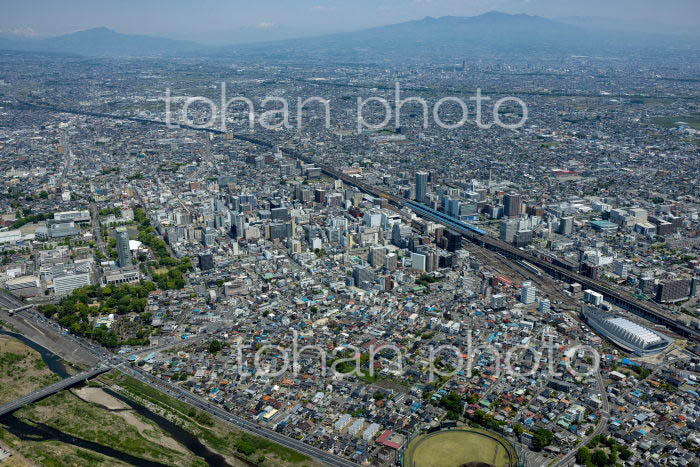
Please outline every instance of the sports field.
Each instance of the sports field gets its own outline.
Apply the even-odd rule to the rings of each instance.
[[[497,436],[471,429],[458,429],[433,433],[421,436],[412,441],[406,450],[403,461],[403,467],[457,467],[469,462],[482,462],[498,467],[508,467],[515,464],[515,459],[512,450],[510,457],[508,449],[513,449],[504,441],[500,441]]]

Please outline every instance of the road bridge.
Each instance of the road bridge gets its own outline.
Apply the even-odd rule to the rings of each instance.
[[[32,403],[80,383],[112,369],[107,366],[99,366],[92,369],[62,380],[46,387],[19,398],[0,407],[0,418],[1,418]]]

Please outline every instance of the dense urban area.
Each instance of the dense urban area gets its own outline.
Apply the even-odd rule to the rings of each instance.
[[[222,453],[229,465],[419,465],[418,441],[427,434],[460,429],[484,433],[504,446],[502,465],[653,465],[698,466],[700,447],[700,309],[698,287],[700,272],[700,112],[697,64],[669,55],[653,63],[630,56],[620,60],[575,55],[561,61],[486,59],[404,65],[399,61],[362,65],[263,60],[257,63],[209,59],[96,59],[0,51],[0,302],[3,327],[54,337],[52,344],[77,363],[70,376],[97,368],[96,386],[125,389],[109,397],[133,397],[154,409],[160,399],[187,405],[181,426],[194,426],[207,447],[233,446]],[[49,461],[21,447],[16,423],[39,420],[49,398],[11,422],[0,421],[0,465],[9,453],[42,464]],[[493,102],[510,95],[527,104],[526,124],[514,129],[494,125]],[[358,127],[358,99],[386,98],[392,112],[382,128]],[[524,110],[509,100],[494,113],[506,124],[518,123]],[[59,380],[37,373],[33,386],[1,400],[4,404]],[[387,110],[371,100],[363,108],[367,123],[381,123]],[[435,123],[459,123],[462,111],[456,101],[436,102],[452,95],[464,100],[469,121],[451,130]],[[94,465],[99,462],[85,442],[71,465]],[[222,442],[210,430],[226,424],[234,441]],[[185,97],[206,96],[218,105],[215,125],[210,106]],[[481,126],[475,122],[477,87],[484,97]],[[320,101],[299,102],[316,96],[328,100],[329,117]],[[171,465],[175,462],[142,453],[134,455]],[[423,98],[396,106],[397,85],[402,98]],[[0,354],[0,368],[16,363]],[[65,407],[79,403],[58,394]]]

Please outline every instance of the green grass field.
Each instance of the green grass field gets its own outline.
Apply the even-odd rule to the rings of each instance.
[[[690,126],[691,128],[696,129],[700,129],[700,114],[696,114],[691,116],[664,117],[657,117],[652,119],[652,122],[655,124],[670,128],[678,126],[678,122],[683,122]]]
[[[514,464],[515,459],[510,460],[507,448],[498,441],[476,431],[450,430],[424,435],[412,441],[404,454],[403,467],[457,467],[468,462],[482,462],[499,467],[507,467]]]

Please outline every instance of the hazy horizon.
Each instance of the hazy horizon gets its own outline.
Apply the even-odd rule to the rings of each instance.
[[[0,21],[0,34],[22,37],[49,37],[97,27],[107,27],[122,33],[160,36],[216,44],[275,39],[354,30],[419,19],[428,16],[473,16],[495,10],[512,14],[523,13],[557,19],[569,17],[593,17],[617,20],[616,26],[633,28],[655,32],[692,32],[700,18],[700,2],[693,0],[672,0],[661,6],[656,0],[620,0],[616,1],[592,0],[585,3],[569,0],[381,0],[377,1],[359,0],[350,4],[336,0],[300,0],[291,4],[282,0],[273,0],[253,5],[238,1],[204,0],[196,4],[182,0],[139,2],[133,0],[96,2],[85,0],[66,2],[47,0],[32,0],[20,3],[2,0],[3,17]],[[36,15],[36,11],[43,11],[43,16]]]

